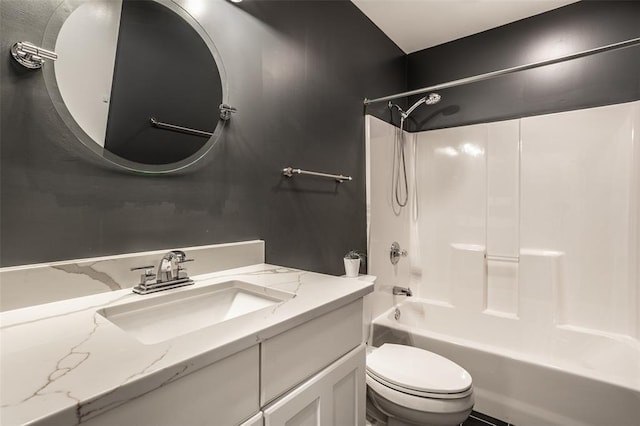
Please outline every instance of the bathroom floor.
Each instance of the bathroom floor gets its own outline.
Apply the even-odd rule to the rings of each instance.
[[[515,426],[497,419],[491,417],[487,415],[473,411],[469,418],[464,422],[462,426]]]
[[[511,424],[507,423],[484,414],[473,411],[469,418],[460,426],[516,426]],[[367,419],[365,426],[372,426],[372,423]]]

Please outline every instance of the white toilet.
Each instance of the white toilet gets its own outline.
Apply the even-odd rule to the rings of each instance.
[[[372,348],[367,355],[366,370],[367,396],[367,416],[373,425],[404,426],[451,426],[458,425],[465,421],[471,412],[474,402],[471,377],[467,371],[453,362],[441,356],[425,350],[409,346],[393,344],[384,344],[378,348]]]

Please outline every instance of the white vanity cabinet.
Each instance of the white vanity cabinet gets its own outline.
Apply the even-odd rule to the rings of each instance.
[[[370,281],[348,279],[264,263],[257,263],[194,276],[194,285],[141,297],[132,293],[129,288],[0,313],[1,326],[2,425],[63,426],[83,425],[92,426],[299,426],[313,424],[324,426],[364,426],[365,398],[365,358],[363,350],[363,297],[374,290]],[[159,253],[151,252],[141,257],[145,263],[128,257],[109,258],[100,268],[112,280],[130,266],[144,264]],[[56,279],[60,270],[57,265],[41,277],[39,265],[35,272],[19,275],[21,281]],[[73,271],[86,265],[72,262],[69,270]],[[94,282],[94,274],[87,273],[85,282]],[[87,271],[97,271],[92,260]]]
[[[165,385],[160,385],[157,389],[142,395],[100,415],[82,422],[83,425],[93,426],[135,425],[172,426],[180,425],[205,426],[236,425],[259,412],[259,349],[256,345]],[[261,415],[258,425],[262,424]]]
[[[182,425],[197,426],[312,426],[365,426],[365,351],[362,339],[363,300],[359,299],[304,323],[175,381],[167,384],[86,421],[87,426],[138,425],[171,426]]]
[[[261,353],[261,396],[265,426],[326,426],[365,425],[365,350],[362,341],[362,327],[363,303],[360,299],[263,342]]]

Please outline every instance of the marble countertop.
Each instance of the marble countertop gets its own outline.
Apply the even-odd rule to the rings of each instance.
[[[266,264],[260,264],[192,277],[196,285],[143,296],[132,293],[130,288],[0,313],[0,385],[1,419],[3,425],[37,424],[42,425],[75,425],[221,359],[364,296],[373,290],[373,283],[361,280],[341,278]],[[232,280],[236,279],[267,287],[290,292],[296,295],[270,309],[210,326],[157,344],[143,344],[97,313],[101,309],[108,306]]]

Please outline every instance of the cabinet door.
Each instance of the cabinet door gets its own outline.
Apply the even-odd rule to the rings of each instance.
[[[264,426],[343,426],[347,425],[364,426],[365,422],[365,347],[361,345],[287,394],[264,409]]]

